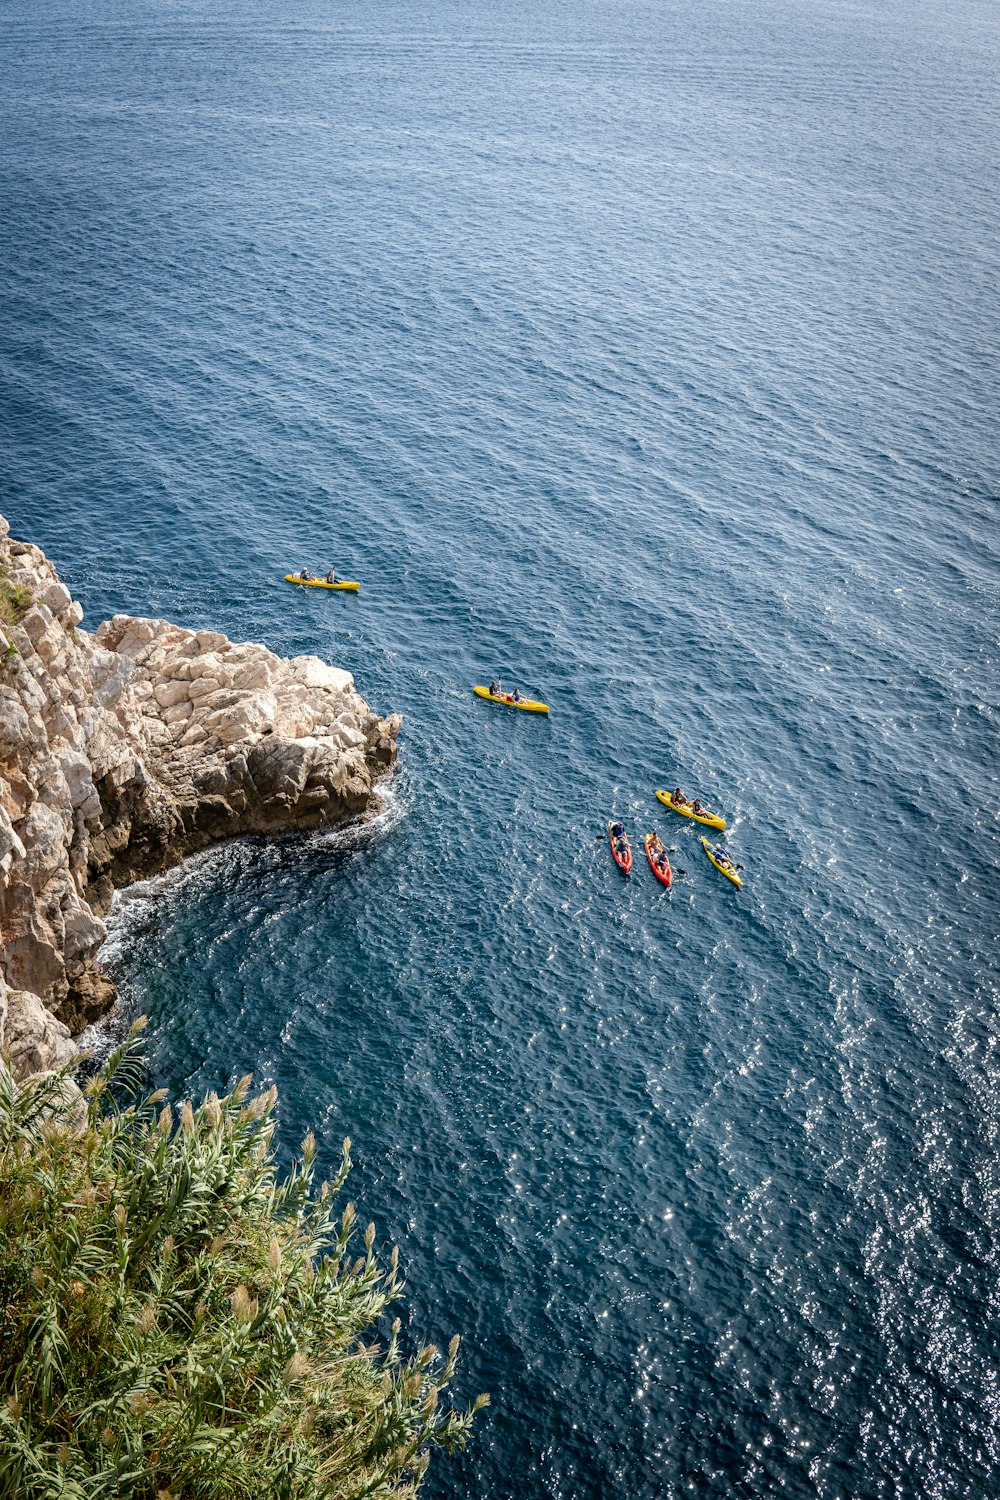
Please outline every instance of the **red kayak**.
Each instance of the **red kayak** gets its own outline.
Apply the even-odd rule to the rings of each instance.
[[[616,845],[616,840],[612,830],[616,825],[609,822],[608,827],[609,842],[613,858],[619,869],[626,874],[630,872],[632,867],[632,851],[626,834],[623,825],[618,825],[622,829],[618,839],[618,844],[623,846],[622,852]]]
[[[645,835],[644,846],[648,861],[653,874],[665,887],[670,887],[672,880],[672,871],[665,847],[657,834],[652,833]]]

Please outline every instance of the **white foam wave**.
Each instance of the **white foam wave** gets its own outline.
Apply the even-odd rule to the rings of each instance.
[[[357,820],[310,836],[310,841],[323,847],[351,851],[366,849],[395,831],[409,814],[412,806],[411,790],[405,772],[400,770],[392,781],[379,785],[376,790],[372,809]]]
[[[159,923],[167,908],[195,887],[214,884],[234,863],[244,859],[257,841],[241,838],[192,856],[174,869],[115,892],[107,922],[107,935],[100,951],[101,966],[114,978],[120,992],[114,1009],[81,1032],[78,1044],[99,1064],[120,1042],[138,1011],[128,974],[138,970],[137,951]],[[306,843],[328,849],[362,852],[396,831],[413,806],[405,774],[399,772],[393,780],[378,786],[371,810],[354,821],[306,836]],[[280,849],[280,841],[270,847]]]

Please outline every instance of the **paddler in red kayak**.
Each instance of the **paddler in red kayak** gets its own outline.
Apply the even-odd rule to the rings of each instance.
[[[630,872],[632,865],[632,854],[627,835],[623,824],[619,819],[608,824],[609,842],[613,858],[619,869],[626,875]]]
[[[667,852],[658,835],[651,834],[646,836],[644,845],[650,867],[655,877],[665,886],[670,886],[673,876],[668,857]]]

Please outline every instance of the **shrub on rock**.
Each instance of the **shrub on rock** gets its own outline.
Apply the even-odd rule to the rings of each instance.
[[[275,1091],[250,1099],[246,1078],[224,1099],[211,1094],[198,1109],[185,1102],[176,1115],[160,1094],[120,1105],[121,1085],[138,1072],[134,1035],[89,1084],[86,1124],[66,1124],[58,1073],[22,1091],[0,1065],[0,1495],[29,1500],[107,1496],[182,1500],[313,1500],[414,1494],[433,1448],[463,1445],[476,1409],[459,1410],[438,1401],[454,1372],[458,1339],[443,1359],[432,1346],[407,1359],[400,1350],[398,1319],[382,1341],[376,1336],[385,1308],[401,1291],[395,1249],[384,1267],[376,1257],[372,1225],[356,1247],[352,1204],[334,1218],[334,1203],[350,1168],[348,1141],[335,1181],[315,1186],[313,1138],[285,1178],[279,1178],[273,1150]]]

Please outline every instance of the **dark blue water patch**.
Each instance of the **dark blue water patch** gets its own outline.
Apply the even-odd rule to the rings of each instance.
[[[149,1011],[151,1068],[176,1093],[225,1087],[245,1070],[280,1087],[283,1150],[314,1128],[331,1167],[345,1133],[356,1141],[352,1193],[408,1267],[408,1336],[466,1335],[459,1394],[490,1388],[495,1401],[466,1457],[432,1471],[429,1494],[551,1497],[988,1495],[995,1488],[997,828],[996,289],[997,21],[990,7],[544,5],[519,14],[476,6],[267,9],[239,0],[208,17],[181,3],[133,17],[97,1],[71,17],[52,5],[7,16],[0,108],[0,398],[6,443],[0,510],[52,555],[94,623],[117,610],[160,615],[348,665],[373,704],[405,713],[401,776],[372,826],[306,840],[232,845],[118,907],[108,956],[128,1005]],[[723,808],[747,884],[737,892],[705,860],[697,829],[661,808],[652,792],[677,781]],[[549,720],[495,710],[468,691],[497,672],[553,705]],[[300,565],[333,567],[363,582],[359,596],[318,598],[281,581]],[[645,870],[640,838],[657,829],[683,873],[665,893]],[[612,811],[627,821],[637,865],[622,881],[603,838]]]

